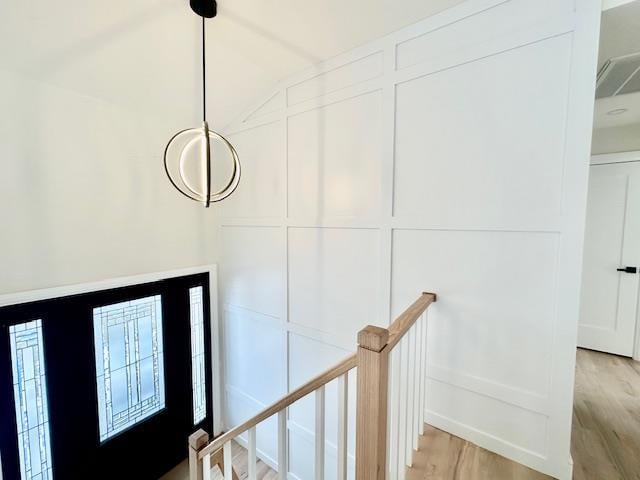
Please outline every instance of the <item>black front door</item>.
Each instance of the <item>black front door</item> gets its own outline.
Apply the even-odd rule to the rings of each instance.
[[[211,426],[211,401],[210,328],[208,302],[208,274],[204,274],[9,307],[0,309],[0,417],[2,424],[0,442],[4,479],[19,479],[21,470],[27,479],[122,478],[156,479],[186,457],[186,437],[196,429]]]

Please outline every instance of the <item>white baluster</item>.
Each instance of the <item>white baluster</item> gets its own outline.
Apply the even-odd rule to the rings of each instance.
[[[256,438],[256,427],[252,427],[248,432],[248,480],[257,480],[257,471]]]
[[[420,426],[421,418],[421,412],[422,396],[424,380],[423,357],[424,349],[422,316],[416,321],[417,329],[417,355],[416,360],[417,364],[416,379],[416,407],[415,430],[414,449],[418,449],[419,437],[422,433]]]
[[[415,325],[407,332],[409,349],[408,357],[409,361],[408,366],[407,380],[408,384],[407,394],[406,439],[404,454],[405,454],[405,464],[410,467],[412,463],[413,440],[414,418],[414,400],[415,388],[416,344]]]
[[[287,409],[278,412],[278,480],[287,480],[288,467],[287,432]]]
[[[407,375],[408,371],[408,363],[409,344],[407,334],[401,339],[401,352],[399,373],[400,371],[399,400],[398,447],[397,470],[397,478],[400,480],[405,480],[405,459],[407,415],[407,405],[408,379]]]
[[[203,480],[211,480],[211,456],[212,455],[208,454],[203,457],[202,462],[202,467],[203,471],[202,472],[202,476]]]
[[[348,372],[338,378],[338,433],[337,456],[337,480],[347,480],[347,452],[348,430]]]
[[[427,394],[427,323],[426,318],[427,314],[425,313],[420,320],[422,323],[422,386],[420,392],[420,435],[424,434],[424,408],[425,398]]]
[[[315,425],[315,480],[324,480],[325,434],[325,387],[323,386],[315,390],[315,412],[316,414]]]
[[[401,342],[389,353],[389,396],[387,442],[387,468],[388,472],[387,476],[390,480],[397,478],[398,451],[399,387],[400,387],[400,369]]]
[[[428,368],[428,329],[429,325],[428,320],[428,314],[429,313],[425,312],[422,319],[424,328],[423,327],[424,343],[423,374],[424,378],[421,408],[421,433],[424,433],[424,429],[426,420],[426,404],[427,390]]]
[[[233,480],[232,470],[233,472],[232,457],[232,444],[230,440],[229,442],[225,443],[223,448],[224,462],[224,480]]]
[[[416,322],[415,326],[416,332],[416,355],[415,378],[414,408],[414,416],[413,420],[414,424],[413,435],[413,450],[418,450],[418,443],[420,432],[420,410],[422,382],[422,353],[423,349],[422,336],[422,329],[421,316]]]

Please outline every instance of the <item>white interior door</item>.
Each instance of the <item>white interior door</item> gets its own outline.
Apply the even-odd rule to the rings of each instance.
[[[633,355],[637,313],[638,288],[640,261],[640,162],[597,165],[591,166],[585,240],[583,279],[578,345],[587,348],[627,356]]]

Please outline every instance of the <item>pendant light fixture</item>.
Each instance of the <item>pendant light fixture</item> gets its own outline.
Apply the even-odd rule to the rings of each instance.
[[[206,70],[205,19],[215,17],[217,13],[217,4],[215,0],[190,0],[190,5],[193,11],[202,18],[202,101],[203,123],[201,128],[192,128],[180,131],[172,137],[165,148],[164,163],[166,173],[173,186],[186,197],[201,203],[208,208],[211,203],[223,200],[232,194],[239,184],[241,173],[241,167],[237,153],[229,141],[217,132],[209,129],[206,112]],[[212,155],[223,160],[226,155],[231,160],[232,168],[228,182],[218,191],[212,191]]]

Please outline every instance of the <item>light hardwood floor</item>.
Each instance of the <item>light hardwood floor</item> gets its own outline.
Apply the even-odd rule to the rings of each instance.
[[[578,349],[572,435],[572,454],[574,462],[574,480],[640,480],[640,363],[630,359],[593,351]],[[540,480],[549,478],[446,433],[429,427],[425,437],[421,439],[420,450],[415,457],[416,464],[407,480]]]
[[[407,480],[546,480],[551,478],[479,447],[469,442],[427,425],[424,435],[420,438],[418,451],[414,453],[414,465],[408,469]]]
[[[579,349],[577,359],[572,441],[572,454],[574,461],[574,480],[640,480],[640,363],[629,359],[603,353]]]
[[[574,461],[574,480],[640,480],[640,362],[602,353],[579,349],[577,353],[576,384],[572,441],[572,454]],[[408,471],[407,480],[547,480],[551,478],[428,425],[414,458],[414,466]],[[236,443],[234,447],[234,465],[240,479],[247,478],[247,452]],[[175,469],[161,480],[189,480],[186,462]],[[278,477],[266,464],[259,462],[258,479],[274,480]],[[216,471],[213,479],[222,480],[222,475]]]

